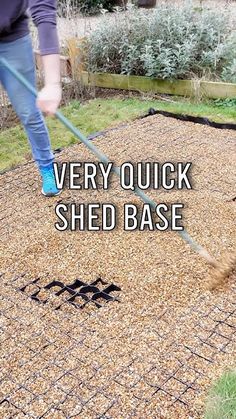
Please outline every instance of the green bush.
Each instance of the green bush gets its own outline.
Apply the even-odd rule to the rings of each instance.
[[[110,21],[102,22],[90,36],[88,42],[88,67],[90,71],[96,71],[135,75],[142,75],[166,79],[181,79],[195,76],[214,79],[220,78],[227,81],[236,82],[236,37],[231,28],[229,14],[207,9],[198,11],[189,5],[179,6],[162,4],[148,14],[146,11],[130,8],[124,17],[117,13],[115,18]]]

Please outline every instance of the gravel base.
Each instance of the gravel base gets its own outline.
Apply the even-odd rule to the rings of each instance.
[[[122,209],[125,202],[139,203],[139,199],[120,189],[117,180],[113,177],[109,191],[65,191],[58,198],[46,199],[41,195],[38,173],[31,163],[0,176],[1,282],[1,356],[0,397],[1,417],[90,418],[198,418],[202,417],[206,394],[212,380],[220,375],[224,368],[235,366],[236,321],[235,280],[233,276],[223,288],[212,293],[205,290],[208,267],[174,232],[123,232]],[[127,161],[193,161],[193,191],[150,191],[149,195],[158,202],[185,202],[184,223],[191,235],[218,258],[224,253],[233,252],[235,240],[235,189],[235,131],[226,131],[163,117],[159,115],[136,121],[119,130],[109,132],[93,142],[117,164]],[[112,202],[120,211],[120,224],[113,232],[57,232],[54,226],[56,219],[54,208],[58,201],[71,203]],[[35,302],[31,297],[38,285],[42,288],[57,279],[67,286],[78,279],[88,284],[99,277],[109,284],[114,284],[121,289],[116,295],[120,301],[109,301],[100,309],[90,302],[83,309],[77,308],[52,292],[46,304]],[[96,161],[82,144],[78,144],[64,150],[57,156],[60,161]]]

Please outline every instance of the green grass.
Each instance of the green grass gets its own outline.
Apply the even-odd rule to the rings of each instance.
[[[215,384],[212,388],[209,395],[206,408],[205,419],[236,419],[236,372],[230,371],[232,372],[226,372]]]
[[[224,106],[224,103],[219,105],[213,103],[205,104],[204,103],[194,104],[189,101],[178,98],[178,102],[169,102],[157,100],[143,100],[135,97],[124,99],[119,98],[99,99],[94,99],[82,105],[76,101],[61,109],[67,118],[86,135],[108,128],[122,122],[129,121],[147,112],[150,107],[162,110],[179,113],[185,113],[197,116],[205,116],[212,120],[220,122],[236,122],[236,107]],[[30,155],[30,150],[23,129],[19,126],[2,131],[0,134],[0,171],[14,166],[27,160]],[[70,145],[79,141],[55,119],[48,118],[47,122],[52,142],[53,149]]]

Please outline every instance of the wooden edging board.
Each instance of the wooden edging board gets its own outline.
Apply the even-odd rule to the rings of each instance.
[[[213,98],[236,98],[236,84],[219,82],[211,82],[196,80],[163,80],[140,76],[132,76],[104,73],[90,73],[82,70],[81,76],[81,80],[84,85],[105,88],[136,91],[184,96],[204,97]]]

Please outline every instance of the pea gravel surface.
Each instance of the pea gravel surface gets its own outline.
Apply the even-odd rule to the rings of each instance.
[[[66,188],[59,197],[47,199],[42,196],[39,176],[33,162],[0,175],[0,225],[1,237],[0,267],[1,295],[0,304],[1,360],[0,383],[0,418],[143,418],[203,418],[206,395],[212,381],[220,376],[225,368],[235,367],[236,314],[235,291],[235,276],[214,292],[206,291],[206,284],[209,268],[175,232],[145,231],[125,232],[123,228],[123,204],[140,202],[138,198],[120,188],[119,181],[113,175],[109,189],[71,191]],[[159,115],[135,121],[125,127],[111,131],[93,141],[116,165],[126,161],[193,162],[192,176],[193,190],[149,190],[147,194],[158,202],[184,202],[184,226],[195,239],[217,258],[235,251],[235,188],[236,132],[217,129],[164,117]],[[66,231],[61,233],[55,229],[55,204],[60,203],[113,203],[119,211],[119,223],[113,232]],[[57,156],[58,162],[97,161],[81,143],[63,150]],[[100,292],[98,300],[94,299],[94,286]],[[81,297],[82,289],[89,301],[85,304]],[[104,295],[113,297],[106,300]]]

